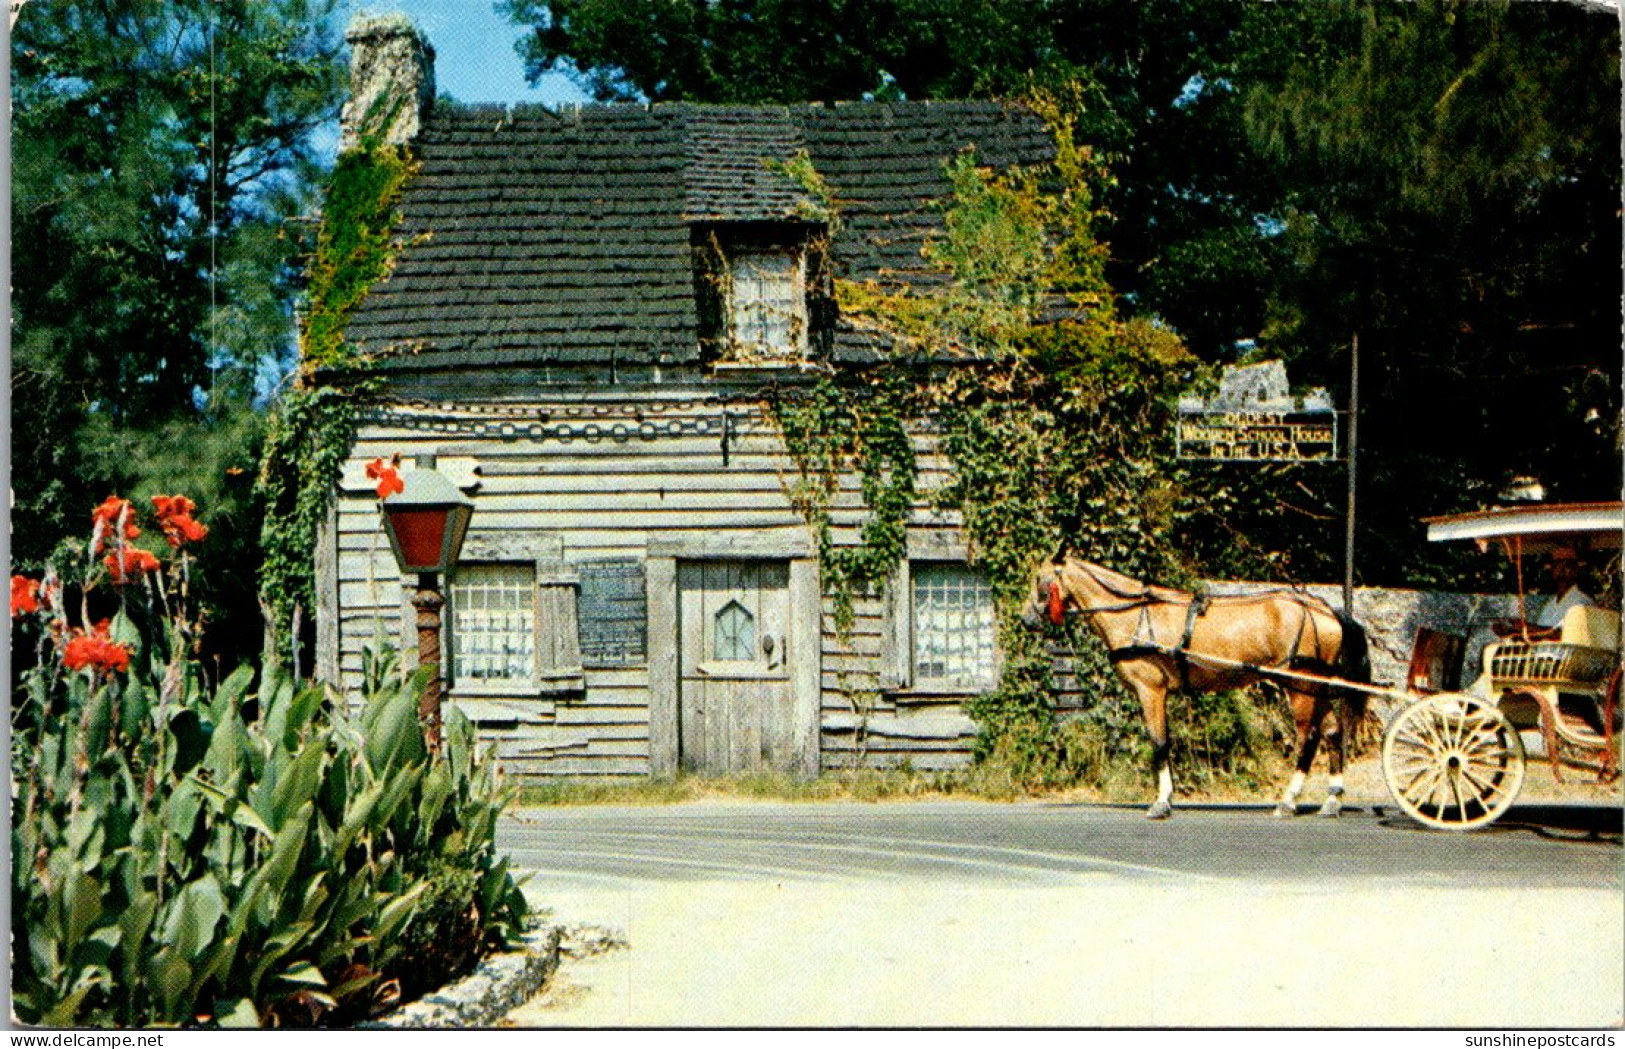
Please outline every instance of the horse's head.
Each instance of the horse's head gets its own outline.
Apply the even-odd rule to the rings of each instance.
[[[1046,561],[1036,569],[1028,598],[1021,613],[1021,621],[1027,627],[1037,629],[1048,623],[1059,627],[1064,621],[1068,598],[1062,580],[1062,563],[1055,561]]]

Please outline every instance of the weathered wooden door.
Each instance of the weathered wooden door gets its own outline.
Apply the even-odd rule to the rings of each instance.
[[[789,565],[784,561],[706,560],[678,564],[680,642],[679,763],[683,769],[707,773],[728,773],[768,769],[790,771],[796,769],[796,714],[790,670],[795,642],[790,630]]]

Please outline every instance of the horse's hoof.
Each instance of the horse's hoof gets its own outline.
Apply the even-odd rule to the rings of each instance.
[[[1272,813],[1272,816],[1277,819],[1290,819],[1297,815],[1296,805],[1284,801],[1277,804]]]
[[[1146,818],[1154,820],[1168,819],[1172,813],[1172,807],[1170,803],[1163,801],[1158,801],[1149,808],[1146,813]]]
[[[1323,804],[1317,811],[1316,815],[1323,818],[1335,818],[1340,814],[1341,804],[1339,799],[1334,796],[1327,798]]]

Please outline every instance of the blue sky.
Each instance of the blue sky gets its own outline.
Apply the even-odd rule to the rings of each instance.
[[[400,12],[410,16],[427,35],[436,51],[437,88],[463,102],[542,102],[552,104],[587,100],[587,96],[562,75],[548,75],[536,89],[526,83],[521,62],[514,46],[524,30],[497,11],[492,0],[343,0],[337,13],[342,26],[356,13],[381,14]]]

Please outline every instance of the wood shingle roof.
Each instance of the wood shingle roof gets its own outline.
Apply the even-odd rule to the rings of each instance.
[[[1028,110],[984,102],[814,105],[793,107],[645,106],[516,107],[440,105],[427,120],[417,146],[420,169],[407,185],[401,205],[404,247],[392,275],[375,285],[347,328],[349,340],[388,368],[602,362],[682,364],[699,356],[691,235],[695,223],[806,221],[819,205],[781,166],[804,150],[833,193],[842,222],[830,250],[837,276],[861,280],[927,280],[919,248],[941,222],[939,203],[949,190],[943,164],[969,145],[981,163],[997,167],[1048,162],[1055,148],[1040,120]],[[863,355],[859,337],[837,331],[836,357]]]

